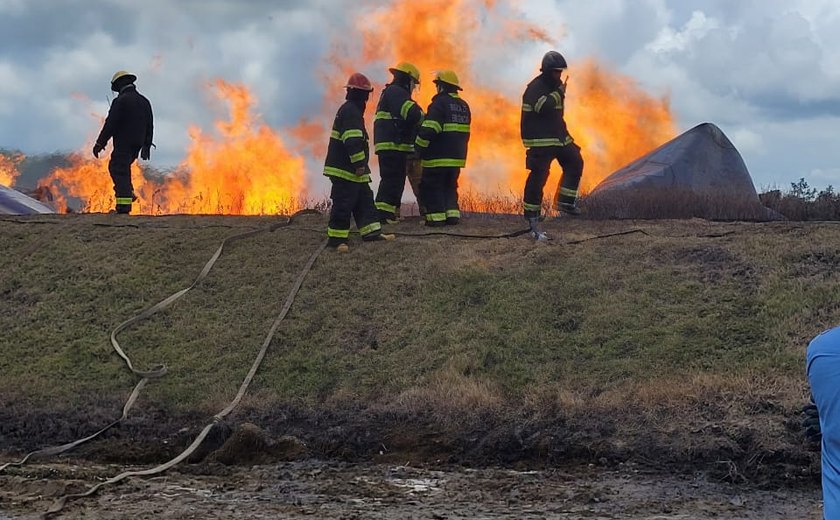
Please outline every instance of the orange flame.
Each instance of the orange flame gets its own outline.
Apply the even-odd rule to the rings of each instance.
[[[24,155],[19,154],[8,156],[0,153],[0,185],[11,187],[14,185],[15,181],[19,174],[18,165],[24,158]]]
[[[528,173],[524,165],[525,152],[519,134],[521,94],[531,77],[521,79],[517,85],[503,90],[489,81],[475,65],[477,61],[470,42],[481,36],[482,25],[495,24],[499,32],[490,36],[490,42],[499,48],[529,41],[552,43],[549,31],[509,15],[517,10],[515,3],[498,0],[396,0],[359,22],[363,37],[362,62],[369,65],[384,63],[389,66],[399,61],[410,61],[419,67],[423,76],[418,99],[425,108],[434,93],[434,86],[430,80],[433,72],[442,69],[454,69],[464,85],[463,97],[470,103],[473,115],[470,155],[464,177],[466,188],[489,194],[501,192],[521,194]],[[571,132],[583,149],[586,165],[581,185],[582,192],[589,191],[612,172],[651,150],[677,134],[667,99],[656,99],[647,94],[630,78],[604,70],[591,59],[574,67],[568,91],[566,117]],[[533,56],[533,62],[538,63],[542,56]],[[505,67],[504,61],[498,60],[498,67]]]
[[[229,105],[230,119],[216,123],[217,137],[196,127],[189,128],[191,143],[185,160],[169,175],[162,177],[146,176],[136,162],[132,168],[132,180],[138,201],[133,208],[136,213],[147,214],[234,214],[245,215],[286,213],[301,208],[301,195],[306,188],[303,157],[288,150],[282,138],[266,125],[253,111],[255,102],[246,87],[217,80],[213,85],[214,94]],[[88,159],[76,154],[69,167],[56,169],[45,181],[72,197],[84,200],[83,211],[102,212],[114,207],[115,200],[106,160]],[[59,194],[55,203],[61,212],[67,209],[67,198]]]
[[[399,61],[412,61],[422,70],[422,83],[417,99],[425,109],[434,93],[432,73],[443,68],[457,71],[474,114],[468,165],[463,174],[463,189],[491,196],[521,195],[527,173],[519,131],[521,95],[533,75],[512,79],[504,74],[511,51],[520,44],[540,42],[546,50],[562,37],[562,29],[548,29],[520,19],[516,0],[391,0],[382,7],[362,9],[357,16],[358,49],[345,33],[334,43],[332,56],[321,72],[328,87],[321,113],[281,132],[290,139],[286,141],[264,124],[254,112],[255,101],[245,86],[216,81],[212,91],[230,107],[230,120],[218,122],[213,135],[191,126],[191,143],[184,161],[167,176],[154,176],[135,165],[132,172],[138,201],[133,210],[147,214],[180,213],[264,214],[292,211],[301,207],[308,180],[320,175],[320,170],[306,172],[304,156],[322,162],[338,94],[351,71],[383,71]],[[631,78],[603,69],[593,59],[571,64],[566,113],[570,131],[582,148],[586,163],[581,190],[587,193],[610,173],[677,135],[667,98],[655,98],[644,92]],[[63,189],[68,195],[83,199],[86,211],[106,211],[113,206],[114,198],[106,161],[87,160],[78,155],[69,168],[56,170],[46,181]],[[531,58],[536,66],[541,57],[541,51]],[[368,107],[372,111],[375,105],[375,95]]]

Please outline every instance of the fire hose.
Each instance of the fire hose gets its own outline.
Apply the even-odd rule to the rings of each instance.
[[[268,231],[290,226],[299,215],[320,213],[314,210],[302,210],[289,217],[284,222],[230,236],[224,239],[190,286],[180,290],[117,326],[110,334],[110,342],[114,350],[123,360],[129,370],[140,378],[126,401],[120,417],[91,435],[63,445],[45,448],[31,452],[20,461],[7,463],[0,466],[0,472],[11,466],[21,466],[32,458],[60,455],[94,439],[125,420],[143,388],[149,381],[164,376],[168,370],[161,364],[148,370],[137,370],[117,339],[118,334],[129,327],[154,315],[168,307],[198,285],[209,273],[222,254],[226,246],[236,241]],[[324,241],[313,252],[296,279],[280,312],[270,328],[250,369],[233,400],[206,425],[187,448],[169,461],[149,469],[124,472],[97,484],[83,492],[65,495],[57,499],[43,516],[46,518],[61,511],[69,500],[91,496],[104,486],[117,483],[132,476],[148,476],[162,473],[188,458],[201,444],[212,429],[236,408],[248,389],[267,352],[269,346],[279,326],[289,311],[307,275],[326,246]],[[481,235],[447,232],[415,233],[397,233],[407,237],[423,237],[446,236],[473,239],[496,239],[513,238],[530,233],[530,228],[509,233],[494,235]],[[639,228],[627,231],[596,236],[564,243],[574,244],[596,239],[638,233],[648,234]]]

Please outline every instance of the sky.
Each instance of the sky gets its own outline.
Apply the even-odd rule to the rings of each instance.
[[[108,107],[110,77],[116,70],[127,69],[138,74],[138,89],[152,100],[157,121],[153,165],[166,168],[179,163],[189,142],[188,128],[191,123],[208,129],[220,113],[205,85],[215,77],[248,85],[259,100],[259,112],[270,126],[280,128],[294,125],[302,118],[323,113],[325,56],[344,38],[354,38],[353,15],[362,5],[382,3],[362,0],[144,0],[0,0],[0,148],[18,149],[28,154],[81,150],[94,138]],[[519,0],[520,15],[546,29],[571,64],[592,56],[613,70],[632,77],[653,96],[668,95],[680,131],[707,121],[718,124],[742,153],[757,188],[787,187],[802,176],[814,187],[840,186],[840,3],[835,0],[596,0]],[[494,48],[483,48],[476,59],[506,83],[525,86],[547,46],[543,41],[519,46],[511,60],[494,60]],[[376,80],[386,80],[385,70],[371,72]]]

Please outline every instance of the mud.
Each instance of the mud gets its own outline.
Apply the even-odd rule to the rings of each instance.
[[[179,470],[147,480],[135,479],[101,491],[96,497],[70,502],[60,518],[111,519],[125,518],[196,519],[236,518],[415,519],[511,518],[600,519],[636,518],[650,520],[702,519],[766,519],[819,518],[820,510],[818,487],[764,490],[714,481],[700,474],[680,476],[654,472],[627,463],[611,471],[588,466],[564,470],[519,471],[495,468],[473,469],[452,466],[436,467],[414,467],[409,461],[401,465],[368,465],[306,461],[242,468],[208,464],[182,466]],[[78,491],[124,469],[117,466],[65,464],[35,465],[0,476],[0,520],[35,518],[64,493]]]

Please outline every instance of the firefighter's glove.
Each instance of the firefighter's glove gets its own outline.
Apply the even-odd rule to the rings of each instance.
[[[819,450],[822,436],[818,409],[814,403],[810,403],[804,407],[802,411],[804,417],[801,424],[804,431],[804,435],[806,440],[814,449]]]
[[[140,155],[140,159],[148,161],[150,158],[151,146],[144,146],[141,150]]]
[[[95,143],[92,152],[95,158],[99,158],[99,154],[104,150],[105,146],[98,143]]]

